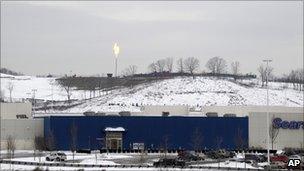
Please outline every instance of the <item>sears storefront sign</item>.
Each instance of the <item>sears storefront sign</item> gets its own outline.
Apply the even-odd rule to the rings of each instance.
[[[273,123],[272,123],[274,128],[290,129],[304,129],[304,121],[289,121],[283,120],[280,118],[275,118],[273,119]]]

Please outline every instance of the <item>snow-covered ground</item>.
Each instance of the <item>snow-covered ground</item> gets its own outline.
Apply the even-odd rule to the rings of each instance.
[[[61,112],[80,113],[87,111],[94,111],[113,112],[124,111],[139,112],[142,105],[188,105],[191,107],[199,108],[203,106],[209,106],[216,105],[220,106],[239,105],[266,105],[266,88],[261,88],[259,79],[246,80],[235,82],[231,79],[222,79],[211,77],[197,77],[194,79],[191,77],[177,77],[177,78],[162,80],[152,83],[147,83],[136,86],[132,88],[118,88],[99,97],[94,98],[90,100],[83,100],[88,94],[85,95],[85,91],[77,90],[73,90],[71,98],[80,100],[83,104],[67,109]],[[12,76],[1,74],[1,88],[4,93],[5,99],[9,98],[8,85],[10,81],[14,86],[12,93],[13,99],[28,98],[32,98],[32,89],[38,89],[35,93],[35,98],[49,100],[66,100],[66,93],[62,87],[58,85],[54,78],[40,78],[32,76]],[[271,82],[269,88],[270,105],[275,106],[282,106],[301,107],[303,104],[303,92],[293,90],[291,84]]]
[[[102,154],[97,154],[95,157],[95,154],[85,154],[77,153],[76,155],[75,153],[74,160],[79,162],[76,163],[85,164],[90,164],[109,165],[120,165],[110,160],[130,158],[133,156],[129,156],[120,154],[108,154],[110,155]],[[31,162],[36,162],[55,163],[52,161],[46,161],[45,156],[41,157],[37,157],[30,156],[32,157],[20,157],[12,159],[10,160],[14,161]],[[71,162],[70,163],[73,161],[73,157],[71,152],[65,152],[66,155],[67,153],[67,162]]]
[[[53,99],[58,101],[61,100],[67,100],[66,92],[64,90],[56,81],[55,78],[36,77],[34,76],[13,76],[1,73],[0,72],[1,86],[1,90],[6,98],[7,99],[9,99],[9,94],[10,92],[8,88],[10,83],[11,84],[13,85],[12,97],[17,100],[21,99],[32,98],[33,96],[33,92],[32,90],[36,89],[35,96],[36,99],[40,99],[51,100]],[[73,91],[71,98],[72,99],[81,99],[82,97],[83,92],[81,91]]]
[[[74,157],[74,159],[75,163],[84,164],[88,164],[109,165],[120,165],[111,160],[120,159],[131,158],[133,157],[128,155],[122,154],[111,153],[109,154],[88,154],[76,153]],[[41,157],[34,157],[33,155],[33,151],[25,150],[17,150],[15,153],[16,157],[17,156],[21,154],[27,154],[31,156],[29,157],[18,157],[11,159],[12,161],[29,162],[55,163],[52,161],[46,161],[45,159],[45,155],[49,152],[44,152],[44,155]],[[16,165],[2,164],[1,163],[0,170],[9,170],[13,169],[18,170],[32,170],[36,168],[37,166]],[[54,170],[77,170],[81,169],[90,170],[100,170],[100,168],[96,168],[92,167],[93,168],[69,167],[53,167],[41,166],[39,167],[43,169]],[[73,159],[72,153],[69,151],[64,151],[64,152],[67,156],[67,163],[72,163]],[[6,152],[7,151],[1,151],[2,156],[5,156]],[[6,159],[4,160],[8,160],[10,159]]]
[[[76,153],[74,159],[74,164],[88,164],[109,165],[114,167],[107,167],[102,169],[109,170],[190,170],[194,171],[199,170],[205,170],[203,169],[191,169],[169,168],[135,168],[137,167],[129,168],[115,168],[114,165],[121,165],[116,162],[118,162],[125,159],[124,164],[133,164],[127,162],[131,159],[136,160],[140,158],[140,154],[128,153],[123,154],[119,153],[97,154],[86,154]],[[215,168],[219,167],[232,168],[243,168],[262,169],[262,167],[253,167],[252,165],[244,163],[233,161],[227,161],[225,162],[216,163],[200,164],[193,164],[190,166],[196,166],[211,167]],[[32,154],[27,157],[17,157],[10,160],[15,161],[26,162],[49,163],[57,163],[50,161],[46,161],[44,156],[39,159],[39,157],[33,157],[33,151],[23,150],[19,150],[15,152],[15,156],[19,156],[23,154]],[[48,166],[38,166],[42,169],[55,170],[77,170],[81,169],[88,170],[101,170],[102,168],[86,167],[78,167]],[[18,170],[34,170],[37,166],[22,165],[16,164],[1,164],[0,167],[3,170],[9,170],[13,169]],[[67,161],[64,163],[73,163],[72,158],[72,153],[69,151],[63,151],[67,156]],[[160,153],[150,153],[152,154],[147,154],[146,158],[153,157],[157,161],[160,156],[164,155]],[[238,158],[242,158],[243,156],[242,154],[235,156]],[[151,167],[154,160],[150,160],[149,164]],[[171,157],[177,156],[177,154],[170,154]],[[2,156],[5,156],[5,151],[2,151]],[[215,169],[205,169],[208,170],[217,170]],[[44,154],[48,154],[48,152],[44,152]],[[4,160],[9,160],[8,158]]]
[[[240,168],[255,169],[264,169],[261,167],[254,167],[250,164],[249,164],[242,162],[228,161],[224,161],[226,162],[213,163],[209,164],[193,165],[196,166],[200,166],[215,167],[223,167],[236,168]]]
[[[104,168],[99,168],[87,167],[83,168],[79,167],[55,167],[40,166],[39,168],[41,169],[55,171],[76,171],[80,170],[89,171],[98,171],[102,170],[109,171],[221,171],[218,169],[190,169],[172,168],[116,168],[112,167]],[[33,170],[38,166],[34,166],[16,165],[2,164],[0,164],[2,166],[0,166],[2,170],[18,170],[22,171],[27,170]]]

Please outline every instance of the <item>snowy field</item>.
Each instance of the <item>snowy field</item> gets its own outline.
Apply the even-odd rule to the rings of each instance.
[[[256,79],[246,80],[235,82],[231,79],[222,79],[210,77],[197,77],[194,79],[191,77],[178,77],[172,79],[162,80],[152,83],[138,85],[132,88],[119,88],[95,98],[88,100],[84,100],[84,97],[89,97],[89,93],[81,90],[73,90],[71,98],[79,101],[83,104],[67,109],[61,112],[80,113],[90,110],[96,112],[100,111],[113,112],[123,111],[140,112],[140,105],[188,105],[199,110],[203,106],[210,106],[215,105],[219,106],[240,105],[266,105],[266,89],[260,87],[260,81]],[[40,78],[32,76],[12,76],[1,73],[1,88],[4,93],[5,99],[9,99],[9,95],[8,84],[11,82],[14,86],[12,93],[12,97],[16,100],[24,98],[32,98],[32,89],[38,89],[35,93],[35,98],[40,99],[49,100],[53,99],[58,101],[67,100],[66,93],[62,87],[58,85],[54,78]],[[303,104],[303,91],[292,90],[292,84],[271,82],[269,94],[270,100],[270,105],[275,106],[280,106],[301,107]],[[50,110],[46,112],[55,112]]]

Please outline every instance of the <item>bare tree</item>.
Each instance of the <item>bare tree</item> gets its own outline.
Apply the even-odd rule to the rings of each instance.
[[[10,102],[12,102],[12,93],[14,88],[14,84],[12,82],[8,82],[7,88],[8,88],[10,96]]]
[[[35,136],[34,139],[34,158],[36,155],[36,150],[38,150],[39,163],[41,160],[41,151],[45,150],[46,149],[45,144],[44,138],[41,136]]]
[[[235,61],[231,63],[231,68],[233,76],[234,75],[238,75],[239,73],[239,69],[240,65],[238,61]]]
[[[288,77],[289,81],[293,84],[294,89],[296,89],[296,84],[297,80],[296,82],[297,74],[295,70],[293,70],[289,73]]]
[[[216,148],[219,149],[221,148],[221,145],[223,141],[223,137],[219,136],[218,135],[215,139]]]
[[[162,138],[162,141],[160,145],[161,145],[161,149],[163,150],[164,154],[164,158],[168,157],[167,156],[168,149],[169,137],[168,135],[164,135]]]
[[[156,63],[154,62],[152,63],[151,63],[148,67],[151,72],[157,72],[158,71],[157,68]]]
[[[131,65],[129,66],[124,70],[123,71],[123,75],[126,76],[131,76],[136,74],[137,70],[137,66],[135,65]]]
[[[293,84],[293,88],[296,90],[300,90],[300,91],[304,89],[304,73],[303,69],[296,69],[298,70],[293,70],[289,73],[288,77],[288,81],[292,83]]]
[[[214,74],[220,74],[225,72],[226,70],[227,62],[222,58],[218,57],[214,57],[210,59],[209,59],[206,64],[207,69],[208,69]]]
[[[265,72],[266,74],[265,70],[266,71],[265,67],[262,65],[261,64],[258,68],[258,71],[260,75],[262,83],[262,88],[264,85],[265,80],[266,82],[266,77]]]
[[[193,57],[188,57],[190,58],[185,59],[184,64],[185,71],[189,72],[194,78],[194,73],[199,67],[199,61],[198,59]]]
[[[279,132],[279,128],[277,128],[273,125],[271,124],[269,127],[269,136],[271,143],[271,148],[273,151],[273,146],[275,142]],[[272,118],[273,121],[274,117],[274,115]]]
[[[16,144],[15,139],[13,136],[9,135],[7,138],[6,144],[7,150],[8,154],[7,152],[9,159],[10,157],[10,159],[14,157],[14,153],[16,148]]]
[[[157,68],[157,72],[163,72],[165,69],[166,64],[166,60],[162,59],[161,60],[157,60],[155,63],[155,64]]]
[[[155,62],[151,63],[148,67],[148,69],[152,72],[158,72],[160,73],[165,71],[165,69],[169,71],[170,73],[173,69],[173,60],[172,58],[168,58],[166,59],[162,59],[158,60]]]
[[[54,151],[56,148],[55,142],[55,138],[54,134],[52,130],[49,130],[47,136],[45,138],[45,143],[46,149],[50,151]]]
[[[240,128],[238,128],[236,134],[234,138],[236,148],[241,149],[243,149],[245,147],[246,143],[245,138],[243,136],[243,130]]]
[[[183,58],[181,58],[177,60],[177,70],[179,73],[183,73],[184,71],[184,63]]]
[[[98,80],[98,88],[99,96],[101,96],[102,84],[102,80],[99,75]],[[85,95],[86,97],[86,94]]]
[[[302,68],[300,69],[298,69],[298,76],[300,83],[299,87],[301,88],[298,90],[303,91],[304,91],[304,69]]]
[[[269,66],[268,65],[268,69],[266,66],[265,73],[264,72],[265,76],[265,78],[264,76],[265,80],[266,86],[268,86],[268,82],[272,79],[273,75],[273,68]]]
[[[167,71],[171,73],[173,70],[173,58],[166,58],[165,63],[166,64],[165,67]]]
[[[268,68],[263,65],[261,65],[258,67],[258,71],[260,75],[262,82],[262,87],[265,85],[266,85],[267,87],[268,83],[266,78],[268,78],[268,82],[272,75],[273,68],[268,66]],[[265,82],[266,84],[264,84]]]
[[[0,102],[4,102],[5,97],[4,93],[5,95],[5,93],[3,89],[1,89],[0,94]]]
[[[68,102],[70,105],[70,99],[72,94],[71,92],[73,77],[64,76],[66,77],[58,79],[57,80],[66,92]]]
[[[194,151],[198,151],[201,150],[203,139],[203,137],[199,129],[200,128],[196,128],[193,133],[191,137],[191,145]]]
[[[140,155],[138,161],[139,164],[145,164],[143,163],[147,162],[148,158],[147,157],[147,153],[145,149],[140,149]]]
[[[70,135],[70,148],[72,152],[73,156],[73,163],[74,161],[75,152],[77,149],[77,143],[78,129],[74,121],[73,121],[70,127],[70,131],[69,129]]]

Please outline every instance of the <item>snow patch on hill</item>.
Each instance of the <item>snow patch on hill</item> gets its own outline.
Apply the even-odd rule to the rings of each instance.
[[[266,89],[260,87],[259,80],[255,79],[234,82],[233,79],[223,79],[211,77],[197,77],[194,79],[191,77],[179,77],[175,78],[162,80],[152,83],[147,83],[136,86],[132,88],[119,88],[106,92],[102,92],[100,97],[84,100],[89,97],[88,91],[77,90],[73,90],[71,98],[82,102],[82,104],[65,110],[65,112],[81,113],[88,110],[95,111],[104,111],[108,112],[127,111],[139,112],[142,105],[188,105],[194,108],[200,108],[203,106],[208,106],[217,105],[221,106],[240,105],[266,105]],[[7,87],[10,82],[15,86],[11,96],[15,99],[32,98],[32,89],[37,89],[34,97],[38,99],[51,100],[53,99],[58,101],[67,99],[66,93],[62,87],[58,85],[54,78],[40,78],[32,76],[12,76],[1,74],[1,90],[4,90],[5,99],[9,98],[9,91]],[[275,106],[284,106],[299,107],[303,106],[303,93],[292,89],[292,84],[272,82],[269,86],[269,93],[270,105]]]
[[[139,85],[131,89],[121,89],[113,91],[110,95],[94,99],[95,100],[88,101],[83,104],[67,110],[67,112],[73,112],[89,110],[98,111],[120,111],[124,110],[136,112],[140,111],[140,106],[145,105],[188,105],[195,108],[200,108],[203,106],[208,106],[217,105],[221,106],[240,105],[266,105],[266,89],[256,86],[250,87],[241,85],[230,80],[219,79],[215,78],[198,77],[194,79],[190,77],[185,77],[183,78],[177,78],[165,80],[150,84]],[[275,106],[287,106],[300,107],[303,103],[303,92],[296,91],[291,89],[282,89],[283,83],[271,83],[269,93],[270,105]],[[251,80],[251,84],[256,84],[258,80]]]
[[[6,98],[8,100],[10,91],[9,93],[8,85],[12,83],[13,87],[12,96],[15,101],[19,101],[21,99],[32,98],[34,94],[32,90],[36,90],[35,93],[35,99],[51,100],[53,99],[58,101],[61,100],[65,100],[67,99],[66,94],[63,88],[56,82],[55,78],[36,77],[34,76],[14,76],[1,73],[0,72],[1,86],[1,90]],[[83,95],[83,91],[73,91],[72,94],[71,98],[74,99],[81,99],[82,95]]]

